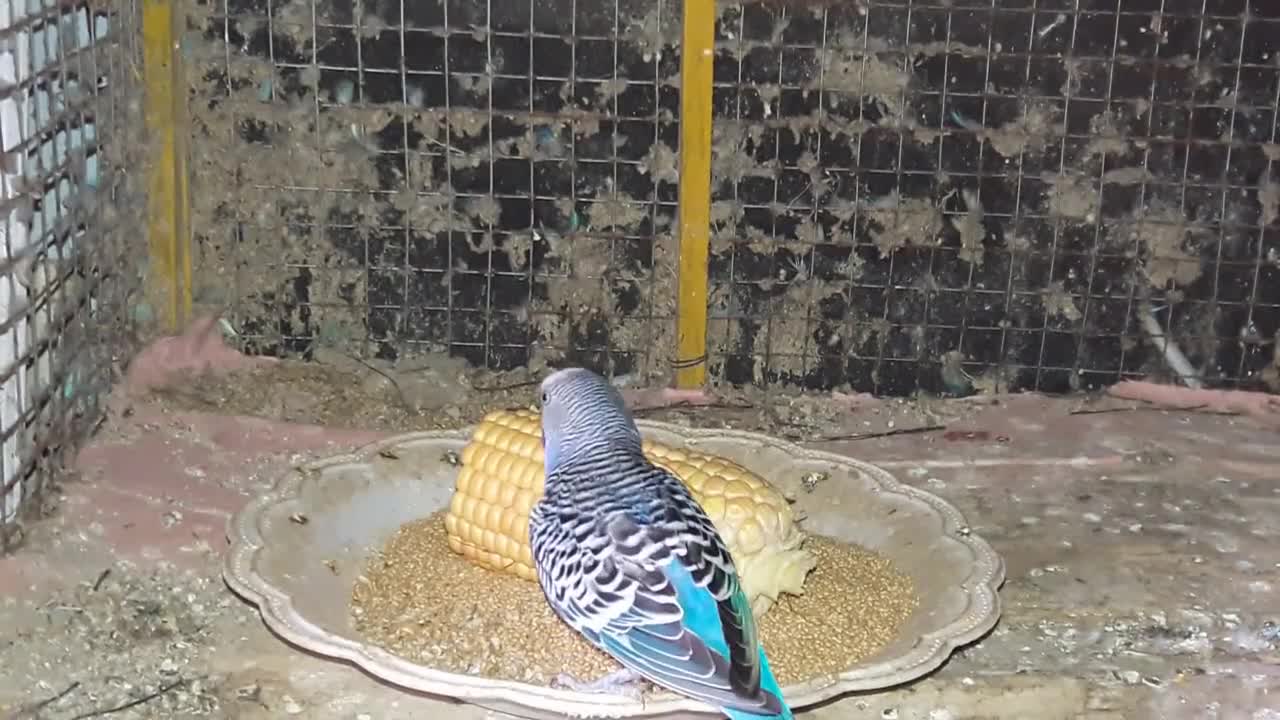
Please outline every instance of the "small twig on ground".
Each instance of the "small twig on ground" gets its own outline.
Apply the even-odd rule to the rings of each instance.
[[[477,392],[498,392],[523,388],[541,384],[541,379],[537,379],[507,384],[490,386],[473,386],[472,389]]]
[[[1164,407],[1152,404],[1092,409],[1083,408],[1070,411],[1068,415],[1089,415],[1125,412],[1155,411],[1162,412],[1183,412],[1210,415],[1235,416],[1241,413],[1228,410],[1215,410],[1204,404],[1180,407]]]
[[[747,410],[753,409],[755,405],[717,402],[704,404],[682,401],[668,404],[638,407],[630,409],[633,415],[640,415],[665,410],[681,409],[685,408]]]
[[[111,572],[111,568],[109,567],[100,572],[92,586],[92,591],[97,592],[101,587]]]
[[[86,720],[90,718],[100,717],[124,711],[154,701],[189,681],[183,678],[179,679],[161,687],[156,691],[131,701],[113,707],[90,711],[73,716],[70,720]]]
[[[854,441],[887,437],[899,435],[920,434],[945,430],[947,426],[935,424],[908,428],[897,428],[881,431],[840,435],[823,436],[809,441],[812,442]]]
[[[369,370],[376,373],[386,379],[395,389],[402,404],[407,411],[412,414],[418,414],[418,410],[412,406],[406,394],[397,379],[391,374],[381,369],[352,353],[343,350],[339,350],[340,353],[363,366]]]
[[[8,720],[32,720],[38,716],[41,710],[61,700],[77,689],[82,684],[78,681],[72,683],[65,689],[53,696],[18,709],[8,716]]]

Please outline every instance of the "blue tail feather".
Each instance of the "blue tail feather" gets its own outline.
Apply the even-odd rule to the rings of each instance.
[[[793,720],[793,715],[789,709],[785,710],[783,714],[769,716],[753,714],[738,710],[726,708],[721,708],[721,710],[726,716],[732,720]]]
[[[777,715],[759,715],[726,708],[721,709],[731,720],[793,720],[793,714],[784,701],[782,713]],[[761,666],[761,686],[781,699],[782,693],[778,683],[769,665],[767,657],[762,648],[760,652]]]
[[[711,650],[728,657],[729,649],[724,639],[724,633],[714,598],[706,589],[696,586],[689,571],[678,563],[674,563],[666,569],[677,594],[677,601],[685,612],[684,625],[704,641]],[[783,713],[775,715],[762,715],[729,708],[720,708],[731,720],[793,720],[793,714],[783,701]],[[761,669],[761,687],[782,699],[782,692],[769,664],[762,646],[759,650]]]

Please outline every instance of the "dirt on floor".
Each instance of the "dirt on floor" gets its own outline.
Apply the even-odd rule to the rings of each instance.
[[[181,384],[154,389],[150,398],[170,409],[215,412],[334,427],[404,432],[462,427],[477,422],[494,409],[536,406],[537,387],[546,369],[519,369],[504,373],[461,368],[453,358],[441,357],[401,370],[388,363],[357,361],[343,358],[327,364],[282,360],[225,374],[195,374]],[[981,397],[969,402],[949,402],[925,396],[881,402],[859,395],[803,395],[793,392],[770,392],[747,387],[715,389],[710,404],[674,404],[650,392],[627,393],[637,418],[766,432],[790,439],[811,441],[861,435],[873,436],[914,432],[952,422],[989,403]],[[866,405],[869,417],[855,417],[848,411]]]
[[[334,356],[326,363],[255,360],[232,353],[202,325],[181,338],[162,339],[136,360],[130,374],[130,392],[118,391],[93,445],[109,454],[82,456],[82,478],[53,495],[53,515],[28,527],[17,575],[0,573],[11,584],[0,607],[0,626],[17,629],[0,640],[0,720],[86,718],[105,711],[118,718],[261,717],[302,714],[315,704],[271,673],[242,673],[228,637],[265,642],[257,613],[228,591],[219,576],[225,514],[210,507],[238,508],[291,465],[313,455],[315,448],[279,446],[262,451],[226,447],[228,433],[256,434],[231,416],[352,430],[354,441],[375,434],[457,427],[476,422],[489,410],[532,405],[544,368],[497,374],[467,369],[448,357],[431,358],[410,369]],[[732,390],[717,393],[710,406],[669,407],[658,392],[626,389],[640,417],[685,424],[760,430],[794,438],[885,437],[926,428],[971,412],[971,405],[903,401],[880,403],[861,396],[819,397]],[[93,494],[100,483],[132,472],[121,463],[137,461],[143,473],[149,464],[169,463],[167,470],[193,482],[193,489],[157,484],[147,494],[102,500]],[[126,537],[133,526],[148,524],[153,535],[137,547]],[[211,429],[188,419],[194,413],[229,418]],[[130,507],[115,511],[114,499]]]
[[[120,717],[226,717],[222,708],[237,701],[236,690],[225,685],[226,674],[205,674],[219,641],[238,626],[257,620],[239,600],[228,594],[220,579],[211,573],[167,568],[142,569],[131,563],[105,565],[96,577],[58,589],[44,597],[6,597],[0,614],[8,631],[0,646],[7,682],[0,683],[0,708],[9,708],[5,720],[80,717],[117,708]],[[29,699],[6,706],[5,700],[15,696]],[[24,682],[24,688],[3,687],[11,682]],[[40,538],[42,545],[56,538]],[[123,707],[136,701],[135,709]]]
[[[855,395],[803,396],[724,390],[707,407],[656,407],[663,394],[627,387],[639,415],[680,423],[762,430],[860,457],[952,502],[1007,561],[1002,624],[980,644],[963,650],[939,672],[907,687],[857,697],[804,714],[814,720],[869,717],[1134,720],[1268,719],[1280,686],[1280,610],[1274,599],[1276,465],[1273,432],[1253,422],[1258,410],[1195,393],[1176,412],[1119,400],[979,396],[968,400],[881,401]],[[342,452],[390,433],[469,423],[491,408],[530,404],[538,372],[492,375],[453,370],[444,360],[427,369],[247,362],[211,347],[203,354],[176,346],[165,359],[182,380],[162,390],[131,375],[131,392],[116,392],[107,423],[78,459],[78,475],[53,493],[54,514],[27,527],[25,546],[0,561],[0,719],[7,720],[306,717],[321,720],[402,720],[425,717],[471,720],[494,717],[482,709],[433,700],[378,684],[349,666],[303,654],[265,630],[257,611],[232,594],[219,578],[227,519],[297,463]],[[230,374],[199,376],[197,357],[220,357]],[[402,395],[412,381],[418,397],[445,400],[413,406]],[[133,369],[162,365],[145,352]],[[279,421],[330,425],[324,430]]]

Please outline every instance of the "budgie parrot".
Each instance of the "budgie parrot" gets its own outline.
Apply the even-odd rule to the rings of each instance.
[[[552,608],[566,623],[623,665],[623,670],[590,684],[561,675],[559,683],[588,692],[616,691],[640,678],[715,706],[733,720],[790,720],[792,716],[759,642],[756,624],[730,555],[708,516],[677,477],[649,462],[642,453],[642,438],[618,391],[604,378],[584,368],[569,368],[552,373],[541,384],[541,414],[546,476],[544,496],[530,512],[530,544],[540,584]]]

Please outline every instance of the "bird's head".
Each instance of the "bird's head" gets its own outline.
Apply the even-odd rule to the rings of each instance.
[[[603,443],[615,446],[622,445],[640,447],[640,435],[620,393],[607,379],[588,369],[575,367],[555,371],[543,380],[540,387],[542,434],[546,472],[550,471],[581,448]]]

